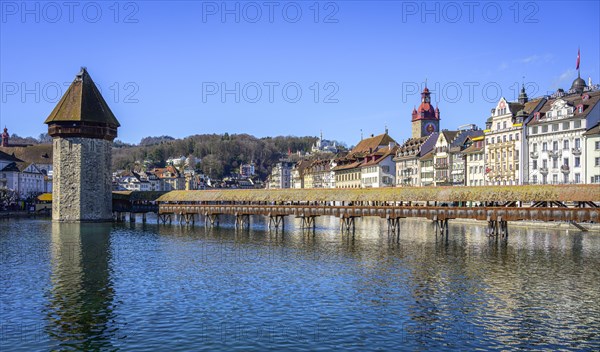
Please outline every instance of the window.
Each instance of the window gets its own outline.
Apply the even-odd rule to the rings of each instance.
[[[513,138],[512,137],[514,136],[510,135],[509,136],[509,141],[512,141]]]
[[[537,143],[534,143],[533,146],[533,152],[537,152]]]
[[[537,170],[537,160],[533,160],[532,167],[533,170]]]
[[[518,141],[520,137],[519,138],[519,133],[515,133],[515,140],[517,140]]]
[[[600,150],[600,141],[595,141],[595,148],[596,150]]]
[[[558,168],[558,159],[556,158],[552,160],[552,162],[553,166],[551,166],[555,169]]]
[[[503,129],[506,129],[507,127],[507,123],[505,120],[503,123]]]
[[[569,166],[569,160],[568,158],[564,158],[563,161],[563,165]]]
[[[574,123],[574,128],[581,128],[581,120],[575,120]]]
[[[498,121],[496,128],[498,130],[500,130],[500,124]]]
[[[548,112],[547,115],[548,118],[551,118],[552,116],[552,112]]]
[[[574,160],[574,167],[580,167],[580,157],[575,157]]]
[[[542,127],[542,133],[544,133],[548,132],[548,127],[549,126],[545,125],[543,126]]]
[[[557,124],[552,124],[552,131],[558,131],[559,129],[559,125]]]
[[[503,138],[503,142],[506,142],[506,135],[504,135]]]
[[[580,149],[580,138],[577,138],[573,141],[575,141],[575,147],[576,149]]]
[[[564,140],[563,143],[563,148],[564,150],[568,150],[569,148],[569,140]]]
[[[557,116],[562,116],[562,110],[558,110],[557,112]]]
[[[563,130],[568,130],[570,125],[571,124],[567,121],[568,122],[563,122]]]
[[[547,168],[547,159],[543,159],[542,161],[543,165],[543,168]]]
[[[554,174],[552,180],[552,181],[554,184],[558,183],[558,175],[556,174]]]
[[[533,175],[532,179],[532,183],[537,184],[537,175]]]
[[[558,143],[559,142],[555,141],[553,143],[553,151],[558,151]]]
[[[600,166],[600,157],[595,157],[595,166]]]
[[[581,181],[581,175],[579,173],[575,173],[575,178],[574,182],[576,183],[580,183]]]
[[[532,128],[532,134],[537,134],[538,132],[538,126],[536,126]]]

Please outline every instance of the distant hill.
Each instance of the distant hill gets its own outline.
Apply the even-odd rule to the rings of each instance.
[[[294,153],[298,151],[310,151],[311,146],[316,142],[317,137],[302,137],[284,136],[259,138],[246,134],[238,134],[230,135],[226,133],[222,135],[213,134],[195,135],[181,139],[165,136],[144,138],[139,145],[129,145],[116,141],[113,151],[113,169],[130,169],[142,167],[135,162],[149,160],[156,166],[163,166],[169,157],[192,156],[203,159],[198,168],[204,173],[213,178],[220,178],[238,170],[241,164],[253,162],[256,164],[256,172],[261,179],[265,178],[274,164],[275,164],[290,151]]]

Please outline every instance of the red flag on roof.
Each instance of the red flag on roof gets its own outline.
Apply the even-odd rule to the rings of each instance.
[[[576,68],[578,71],[580,64],[580,51],[578,47],[578,53],[576,63]]]

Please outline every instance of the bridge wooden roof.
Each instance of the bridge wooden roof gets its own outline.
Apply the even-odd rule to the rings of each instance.
[[[526,202],[537,201],[600,201],[600,187],[588,185],[529,185],[527,186],[432,187],[405,187],[362,189],[278,189],[264,190],[260,189],[236,190],[210,190],[172,191],[159,197],[156,201],[163,202],[233,201],[277,202],[320,201],[437,201],[445,202],[464,201],[522,201]]]

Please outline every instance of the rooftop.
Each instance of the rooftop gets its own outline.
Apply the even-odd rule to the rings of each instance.
[[[88,73],[86,68],[82,68],[61,99],[45,121],[44,123],[48,124],[60,122],[86,122],[102,124],[107,124],[118,128],[120,124],[112,112]]]

